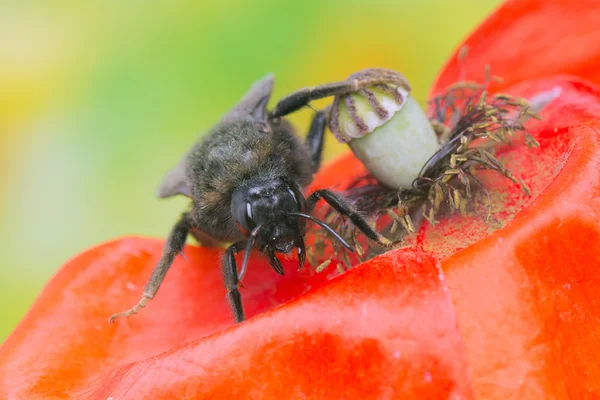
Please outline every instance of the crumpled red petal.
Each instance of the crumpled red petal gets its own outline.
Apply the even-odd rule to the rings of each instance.
[[[505,160],[519,169],[538,195],[502,229],[444,260],[442,265],[455,308],[458,325],[466,347],[469,368],[474,392],[478,398],[503,399],[515,396],[523,398],[593,398],[600,395],[600,366],[598,355],[600,347],[600,172],[600,95],[598,88],[575,79],[557,78],[526,83],[509,91],[526,96],[551,88],[561,88],[562,94],[544,111],[544,121],[533,124],[530,128],[542,146],[528,156],[522,150],[506,151]],[[509,200],[504,206],[509,209],[515,206]]]
[[[115,398],[377,398],[599,398],[600,368],[597,355],[600,344],[600,159],[600,91],[594,85],[573,77],[551,77],[531,82],[528,78],[570,72],[599,83],[600,31],[596,28],[600,6],[595,0],[565,1],[509,0],[465,42],[471,48],[461,68],[453,57],[433,88],[434,93],[461,78],[482,81],[486,64],[506,80],[491,87],[526,97],[557,88],[561,94],[543,112],[543,121],[529,123],[529,129],[540,141],[541,148],[505,147],[498,152],[506,164],[531,187],[533,196],[526,196],[518,187],[491,173],[481,173],[486,183],[493,188],[496,220],[492,227],[479,216],[449,217],[436,226],[424,225],[406,248],[387,253],[336,278],[335,267],[319,275],[307,268],[297,273],[295,262],[285,262],[286,277],[277,276],[260,257],[252,260],[242,293],[250,320],[236,327],[232,324],[218,263],[222,253],[216,249],[187,248],[187,260],[178,257],[156,299],[140,314],[109,327],[107,316],[135,303],[161,251],[162,240],[127,238],[98,246],[68,262],[46,288],[20,325],[0,348],[0,398]],[[358,161],[347,155],[321,172],[314,187],[340,186],[364,170]]]
[[[503,78],[503,82],[496,82],[491,85],[492,90],[502,90],[519,82],[533,78],[562,74],[576,75],[600,84],[600,33],[597,25],[600,20],[600,3],[596,0],[510,0],[505,3],[471,34],[444,68],[432,90],[434,93],[459,80],[484,81],[486,64],[490,66],[492,74]],[[468,51],[463,61],[459,61],[457,56],[462,46],[467,46]]]
[[[334,398],[505,398],[516,393],[526,398],[583,398],[600,389],[600,368],[596,356],[600,343],[600,224],[600,90],[576,78],[562,77],[529,82],[508,90],[525,98],[547,90],[561,90],[560,96],[543,112],[544,120],[530,124],[530,129],[540,142],[540,150],[521,146],[501,148],[500,155],[508,166],[531,186],[533,197],[525,196],[518,187],[491,173],[481,174],[500,196],[494,199],[501,205],[495,215],[503,228],[492,232],[479,216],[447,218],[434,227],[424,224],[410,248],[392,251],[329,281],[334,273],[294,272],[295,262],[286,262],[286,277],[277,276],[260,257],[253,260],[242,291],[251,320],[233,327],[218,266],[220,250],[191,248],[185,251],[190,262],[178,257],[156,299],[140,314],[109,327],[107,315],[135,303],[161,249],[161,241],[130,238],[96,247],[69,262],[46,288],[28,315],[0,350],[0,398],[72,397],[77,398],[276,398],[287,397]],[[325,169],[317,185],[325,184],[343,165],[347,179],[361,168],[357,162],[347,158]]]

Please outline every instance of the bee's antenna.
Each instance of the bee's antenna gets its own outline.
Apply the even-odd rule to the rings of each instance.
[[[349,244],[332,228],[324,222],[310,215],[298,212],[290,212],[286,215],[301,217],[312,221],[316,223],[333,235],[340,243],[346,247],[349,251],[354,252],[354,248]]]
[[[250,253],[257,237],[263,225],[260,225],[253,229],[248,240],[246,247],[242,264],[238,277],[238,281],[241,282],[246,272]]]

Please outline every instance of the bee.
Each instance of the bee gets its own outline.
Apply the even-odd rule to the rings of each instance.
[[[304,141],[296,135],[292,126],[283,116],[312,100],[358,89],[355,83],[339,82],[301,90],[282,100],[270,114],[267,109],[274,83],[274,75],[268,75],[252,85],[241,101],[230,110],[206,136],[191,148],[179,163],[165,177],[157,192],[160,199],[182,194],[191,199],[191,210],[182,214],[170,232],[161,257],[154,269],[139,302],[131,309],[111,316],[109,321],[136,313],[155,297],[176,255],[183,251],[188,234],[204,244],[231,243],[225,252],[222,264],[225,285],[236,323],[242,322],[245,318],[239,287],[246,272],[249,255],[253,248],[262,252],[276,273],[283,275],[284,270],[277,254],[289,253],[295,248],[300,270],[305,263],[306,251],[304,239],[307,221],[312,221],[325,229],[347,249],[353,251],[352,246],[324,222],[311,215],[318,201],[322,198],[336,211],[345,216],[367,237],[384,247],[391,247],[393,243],[373,229],[348,201],[338,194],[328,189],[318,190],[306,197],[304,191],[311,182],[321,163],[324,135],[327,124],[327,111],[316,112]],[[235,255],[245,250],[241,269],[237,268]]]

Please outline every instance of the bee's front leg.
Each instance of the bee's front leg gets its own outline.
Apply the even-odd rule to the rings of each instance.
[[[161,257],[158,263],[154,269],[145,289],[140,301],[129,310],[112,315],[109,319],[109,323],[122,316],[126,317],[135,314],[149,302],[149,300],[153,299],[161,285],[176,255],[182,252],[190,229],[190,222],[187,214],[183,214],[173,228],[167,240]]]
[[[274,250],[270,247],[269,248],[268,246],[264,248],[263,252],[267,259],[270,265],[273,269],[276,272],[280,275],[284,276],[284,270],[282,265],[280,261],[275,254]]]
[[[239,289],[239,281],[235,255],[240,251],[246,247],[248,240],[243,240],[232,244],[227,250],[223,262],[223,274],[226,288],[228,292],[227,297],[231,305],[235,320],[236,323],[240,323],[245,319],[241,296]]]

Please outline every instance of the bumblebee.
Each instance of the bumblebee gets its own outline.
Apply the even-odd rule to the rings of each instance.
[[[155,267],[139,302],[132,309],[110,316],[110,323],[119,317],[135,314],[155,296],[176,255],[182,252],[189,234],[203,244],[232,243],[226,250],[222,266],[227,295],[237,324],[245,319],[239,287],[246,271],[249,254],[253,248],[262,252],[276,273],[283,275],[284,271],[277,254],[296,250],[300,270],[307,258],[304,239],[307,221],[313,221],[325,229],[347,249],[353,251],[352,246],[324,222],[311,215],[318,201],[323,199],[336,211],[345,216],[367,237],[384,247],[392,247],[393,243],[373,229],[348,200],[328,189],[318,190],[306,197],[304,191],[311,182],[321,163],[324,135],[327,124],[327,110],[315,114],[305,141],[296,135],[292,125],[283,117],[315,99],[355,91],[373,82],[344,81],[303,89],[285,98],[269,113],[267,107],[274,86],[274,76],[268,75],[253,85],[239,103],[233,107],[207,135],[189,150],[180,162],[167,174],[158,190],[158,198],[182,195],[191,199],[191,211],[183,213],[174,226],[165,244],[162,256]],[[238,271],[235,255],[245,250],[242,266]]]

